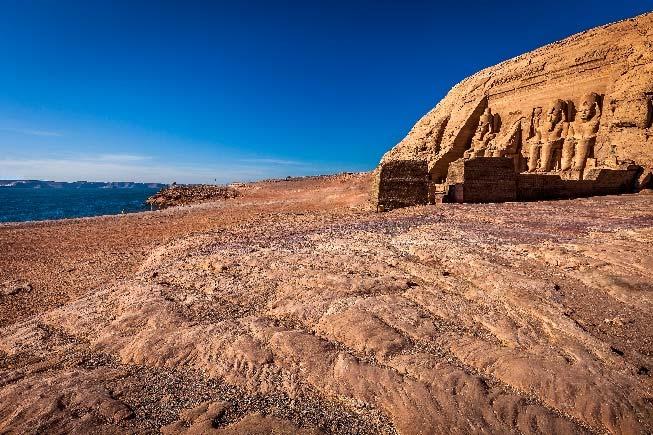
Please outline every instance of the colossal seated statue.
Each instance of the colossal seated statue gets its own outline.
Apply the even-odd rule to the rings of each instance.
[[[526,141],[530,147],[526,153],[528,172],[545,172],[574,170],[582,173],[595,144],[601,115],[600,96],[594,92],[585,96],[580,103],[573,123],[569,122],[574,113],[574,102],[555,99],[545,113],[541,108],[534,108],[531,120],[533,137]],[[486,108],[480,118],[469,148],[464,154],[464,158],[485,157],[514,157],[516,171],[520,172],[522,163],[522,117],[514,123],[506,135],[499,137],[497,116],[490,108]]]
[[[588,157],[592,154],[600,124],[601,113],[600,102],[601,98],[597,93],[592,93],[584,96],[578,109],[574,122],[570,125],[563,153],[562,170],[572,169],[582,173],[585,168]]]
[[[464,153],[464,157],[467,158],[480,157],[485,155],[487,149],[490,147],[491,143],[496,137],[495,118],[490,108],[486,108],[484,112],[480,117],[478,126],[472,139],[470,148]]]
[[[564,138],[567,133],[568,126],[567,117],[567,104],[562,100],[556,99],[546,113],[546,121],[539,124],[539,130],[536,136],[541,145],[539,164],[536,170],[540,172],[548,172],[558,168]],[[529,170],[531,170],[531,162],[529,162]]]
[[[485,157],[508,157],[513,159],[516,172],[520,172],[521,168],[522,129],[522,122],[523,118],[519,118],[516,122],[513,123],[507,134],[497,138],[491,142],[485,152]]]
[[[523,118],[519,118],[512,126],[506,135],[491,142],[486,150],[485,155],[487,157],[504,157],[513,155],[519,151],[521,144],[521,123]]]
[[[527,157],[527,166],[528,172],[533,172],[537,169],[539,162],[541,151],[541,135],[540,128],[542,113],[542,108],[538,107],[533,110],[531,121],[531,128],[534,135],[528,139],[527,142],[529,144]]]

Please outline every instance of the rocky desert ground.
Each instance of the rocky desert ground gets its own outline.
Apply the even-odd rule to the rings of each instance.
[[[653,194],[647,191],[636,194],[561,201],[494,204],[445,204],[413,207],[376,214],[367,200],[372,176],[363,174],[248,184],[239,188],[240,196],[224,201],[130,215],[50,222],[0,225],[0,433],[381,433],[385,434],[478,433],[652,433],[653,427]]]

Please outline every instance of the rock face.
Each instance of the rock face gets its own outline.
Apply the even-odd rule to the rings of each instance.
[[[383,156],[375,177],[372,198],[377,205],[392,208],[399,204],[426,202],[427,198],[422,192],[434,189],[432,185],[445,183],[450,164],[456,160],[489,157],[503,157],[512,160],[517,173],[557,174],[564,180],[582,180],[588,169],[628,170],[633,163],[639,166],[636,188],[647,187],[653,166],[653,15],[649,14],[586,31],[483,70],[457,84],[437,106],[420,119],[404,139]],[[397,185],[408,179],[415,188],[406,196]],[[402,172],[402,168],[426,166],[426,173]]]
[[[176,185],[174,184],[161,190],[146,200],[147,204],[157,208],[161,209],[173,206],[184,205],[209,201],[216,200],[233,198],[238,196],[238,191],[230,186],[207,185]]]

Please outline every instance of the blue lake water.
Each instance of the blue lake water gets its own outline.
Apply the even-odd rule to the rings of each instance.
[[[0,188],[0,222],[11,222],[41,220],[47,220],[115,214],[135,212],[149,210],[149,206],[144,203],[145,199],[157,192],[158,188],[141,187],[108,189],[100,188],[72,189],[68,188]]]

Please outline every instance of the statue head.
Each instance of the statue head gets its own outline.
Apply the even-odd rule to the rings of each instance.
[[[557,98],[547,112],[547,120],[551,125],[555,125],[563,119],[565,108],[565,102]]]
[[[578,109],[577,115],[581,121],[588,121],[592,119],[595,115],[599,114],[600,110],[599,105],[600,96],[595,93],[591,93],[584,96]]]

